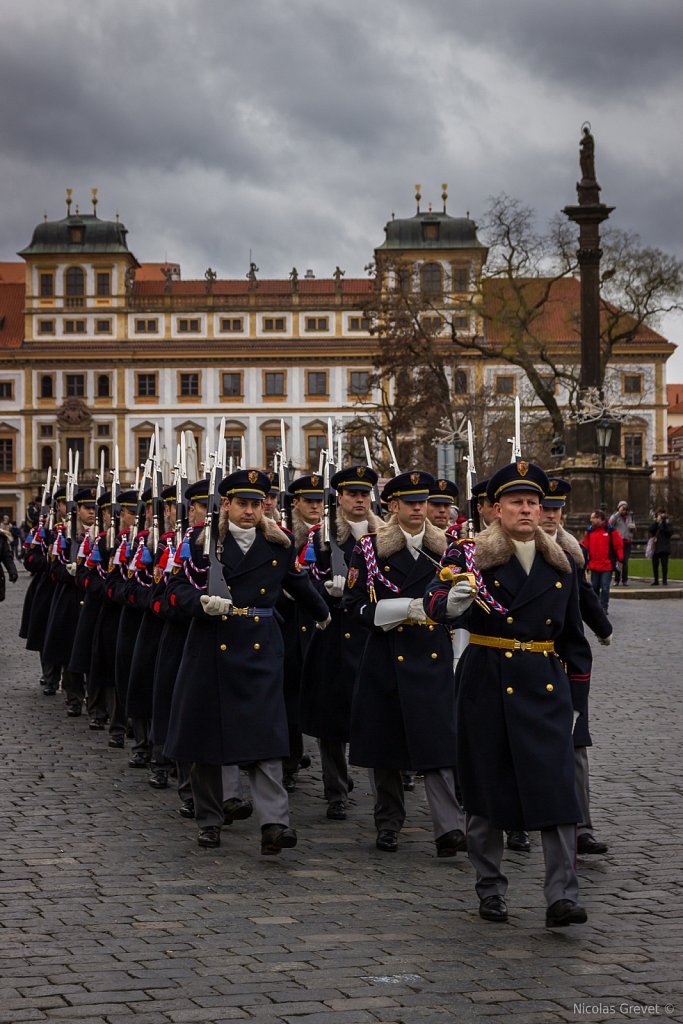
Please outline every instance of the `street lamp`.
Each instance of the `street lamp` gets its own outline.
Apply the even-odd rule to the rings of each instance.
[[[466,442],[461,437],[456,436],[453,441],[455,471],[454,475],[455,479],[454,481],[460,492],[460,466],[464,458],[467,446]]]
[[[602,511],[606,511],[605,486],[605,471],[606,453],[610,443],[613,429],[613,424],[608,415],[604,413],[596,423],[596,428],[597,440],[601,458],[600,465],[600,507]]]

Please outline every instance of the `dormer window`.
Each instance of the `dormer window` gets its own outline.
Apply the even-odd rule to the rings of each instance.
[[[438,222],[423,222],[422,229],[423,241],[428,242],[439,242],[439,230],[440,226]]]
[[[442,269],[440,265],[436,263],[423,264],[421,271],[421,285],[423,296],[434,296],[441,295],[442,291]]]
[[[68,229],[69,240],[70,244],[82,244],[84,240],[84,228],[82,225],[78,226],[71,225]]]

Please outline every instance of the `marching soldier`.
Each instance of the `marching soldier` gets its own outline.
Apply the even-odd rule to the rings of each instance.
[[[330,544],[323,544],[320,530],[316,530],[313,540],[315,555],[311,573],[329,607],[333,622],[325,632],[316,632],[312,638],[303,666],[301,705],[301,726],[304,733],[318,738],[328,819],[345,820],[347,813],[348,789],[348,770],[346,748],[350,733],[351,702],[358,668],[368,634],[366,626],[351,616],[341,605],[348,566],[355,546],[362,536],[375,533],[384,523],[370,511],[372,487],[377,483],[378,476],[369,466],[347,466],[331,477],[330,485],[338,494],[334,540],[343,553],[345,575],[333,575]]]
[[[300,722],[300,705],[301,683],[304,659],[314,632],[314,621],[306,609],[293,602],[285,593],[278,603],[278,609],[283,621],[282,627],[285,644],[284,687],[289,732],[290,752],[284,763],[284,785],[288,792],[295,791],[298,768],[311,762],[308,758],[304,761],[303,737]],[[324,498],[323,479],[318,473],[300,477],[292,482],[288,487],[292,508],[292,529],[298,562],[305,569],[309,569],[315,557],[313,539],[320,523]]]
[[[456,506],[458,495],[458,487],[454,482],[443,478],[435,479],[427,501],[427,518],[432,525],[439,529],[446,531],[452,526],[451,515]]]
[[[75,577],[78,570],[78,561],[71,562],[66,534],[62,525],[54,544],[50,573],[55,584],[55,588],[47,624],[43,651],[45,659],[51,664],[60,666],[62,674],[62,686],[65,691],[68,717],[77,717],[81,715],[85,690],[84,674],[70,669],[71,656],[79,619],[81,600]],[[89,487],[78,491],[74,496],[77,508],[78,526],[81,532],[76,541],[80,548],[95,521],[96,502],[93,492]]]
[[[175,567],[168,587],[170,606],[185,612],[191,622],[172,698],[166,749],[167,756],[192,764],[192,787],[200,847],[220,846],[220,830],[224,820],[221,765],[248,765],[252,799],[261,827],[261,853],[271,855],[296,845],[297,835],[290,827],[287,794],[282,783],[282,761],[289,753],[287,725],[282,680],[284,654],[282,636],[274,618],[275,605],[283,589],[302,602],[321,627],[329,623],[328,608],[298,564],[291,538],[263,514],[263,500],[271,485],[267,477],[258,470],[240,470],[222,479],[219,490],[223,497],[218,554],[231,598],[210,597],[196,577],[206,568],[202,534],[189,536],[187,556]]]
[[[611,643],[613,628],[599,601],[597,595],[585,576],[585,557],[579,542],[561,526],[561,521],[567,497],[571,490],[571,485],[567,480],[553,479],[549,481],[549,489],[542,501],[541,528],[571,556],[576,566],[579,580],[579,605],[582,619],[596,636],[601,644],[607,646]],[[577,716],[573,730],[573,739],[576,775],[577,795],[581,812],[581,820],[577,828],[577,854],[601,855],[608,851],[608,845],[594,838],[590,810],[590,796],[588,747],[593,745],[589,727],[589,702],[590,678],[572,682],[572,694],[574,711]]]
[[[45,522],[40,522],[33,533],[27,547],[24,563],[26,570],[37,578],[37,582],[32,592],[30,611],[24,624],[27,650],[39,652],[41,664],[41,684],[44,695],[51,696],[57,693],[60,684],[61,670],[58,664],[49,663],[43,653],[45,635],[55,584],[50,572],[51,561],[50,554],[57,533],[50,529]],[[63,486],[53,493],[53,506],[56,517],[61,519],[66,513],[66,490]]]
[[[138,493],[133,489],[119,492],[119,524],[120,532],[116,539],[110,559],[105,588],[105,604],[101,618],[101,626],[110,627],[116,623],[116,632],[114,636],[107,630],[109,644],[106,653],[112,659],[108,668],[110,679],[114,686],[114,701],[109,730],[110,734],[108,746],[115,749],[124,749],[127,723],[125,710],[130,659],[139,622],[130,613],[124,621],[129,552],[128,547],[128,536],[135,521],[138,507]],[[122,631],[122,622],[126,623]]]
[[[374,769],[376,845],[382,851],[395,853],[405,816],[402,770],[422,771],[439,856],[451,856],[465,847],[464,816],[454,791],[455,734],[453,656],[448,628],[428,621],[421,602],[425,587],[446,548],[446,536],[426,520],[427,499],[435,481],[429,474],[418,471],[400,474],[388,482],[383,491],[392,516],[375,536],[363,536],[352,554],[342,606],[370,631],[360,663],[353,699],[350,730],[350,763]]]
[[[480,917],[489,921],[507,921],[507,879],[501,869],[504,829],[540,829],[545,861],[546,926],[555,927],[586,921],[586,911],[578,902],[578,881],[575,868],[576,826],[580,813],[576,798],[572,737],[573,715],[571,683],[585,680],[591,672],[591,653],[581,625],[576,574],[571,559],[540,528],[540,500],[548,490],[548,479],[540,468],[521,460],[504,466],[490,478],[487,493],[497,521],[477,538],[475,551],[469,544],[453,545],[444,561],[454,574],[466,574],[450,586],[441,573],[430,583],[423,603],[428,616],[441,622],[456,623],[470,629],[470,643],[457,664],[457,741],[458,776],[468,814],[467,849],[475,871]]]

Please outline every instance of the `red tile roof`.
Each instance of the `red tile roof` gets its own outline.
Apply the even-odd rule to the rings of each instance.
[[[22,262],[6,262],[0,261],[0,283],[19,283],[24,284],[25,280],[25,275],[26,265]]]
[[[514,309],[519,308],[520,296],[527,309],[544,296],[548,284],[547,279],[537,278],[519,279],[515,288],[504,278],[490,278],[483,282],[484,306],[493,318],[487,321],[486,335],[489,340],[497,343],[508,339],[510,329],[515,323]],[[533,321],[531,332],[533,336],[555,342],[576,344],[580,338],[580,281],[576,278],[564,278],[551,284],[547,300]],[[666,342],[664,337],[648,327],[642,325],[636,335],[638,341]],[[604,310],[601,319],[606,319]]]
[[[148,281],[165,281],[162,270],[168,267],[174,269],[179,268],[179,264],[164,262],[162,263],[145,263],[140,265],[136,268],[135,277],[135,282]]]
[[[667,384],[667,395],[668,411],[671,413],[683,413],[683,384]]]
[[[335,279],[310,279],[300,278],[298,284],[298,293],[303,296],[309,295],[334,296],[336,287]],[[256,296],[273,295],[292,296],[292,282],[288,280],[265,279],[258,281],[255,291]],[[164,294],[164,281],[160,278],[145,275],[143,280],[137,272],[133,294],[140,297]],[[171,293],[174,297],[206,295],[206,280],[172,280]],[[246,278],[242,280],[214,280],[212,290],[214,295],[248,295],[250,282]],[[368,278],[357,279],[350,278],[342,281],[342,294],[372,294],[374,282]]]
[[[23,281],[19,283],[8,283],[0,282],[0,349],[7,349],[20,348],[22,344],[24,335],[24,299],[25,287]]]

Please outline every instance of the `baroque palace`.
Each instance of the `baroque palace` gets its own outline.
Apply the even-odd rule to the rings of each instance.
[[[132,482],[156,425],[170,467],[181,431],[193,431],[202,461],[205,439],[215,440],[222,416],[226,418],[228,454],[239,458],[244,438],[247,465],[270,467],[280,443],[280,420],[285,422],[288,454],[298,470],[315,469],[326,440],[327,420],[332,417],[339,432],[383,406],[373,384],[373,353],[377,345],[365,315],[376,284],[371,278],[348,279],[339,268],[328,280],[294,272],[285,280],[260,279],[254,264],[243,280],[221,280],[209,269],[204,280],[183,280],[179,264],[140,264],[128,246],[125,225],[97,217],[95,197],[92,214],[71,213],[70,193],[64,219],[37,224],[30,244],[18,253],[23,262],[0,263],[0,511],[21,520],[29,501],[39,492],[48,466],[65,465],[68,448],[80,450],[81,482],[94,482],[101,456],[109,468],[118,449],[122,482]],[[477,290],[486,252],[472,219],[419,210],[412,218],[390,220],[375,254],[380,274],[384,265],[409,267],[417,288],[447,280],[443,302],[454,310]],[[616,378],[624,406],[633,410],[621,426],[622,457],[632,466],[651,463],[653,453],[666,451],[666,361],[674,347],[657,333],[644,327],[636,340],[615,353]],[[519,369],[474,352],[457,356],[455,394],[483,389],[507,402],[524,388]],[[573,314],[550,320],[547,329],[575,362],[579,350],[575,315],[579,305],[578,280],[562,281]],[[347,433],[345,457],[362,458],[362,438]],[[461,332],[482,330],[474,314],[458,326]]]

